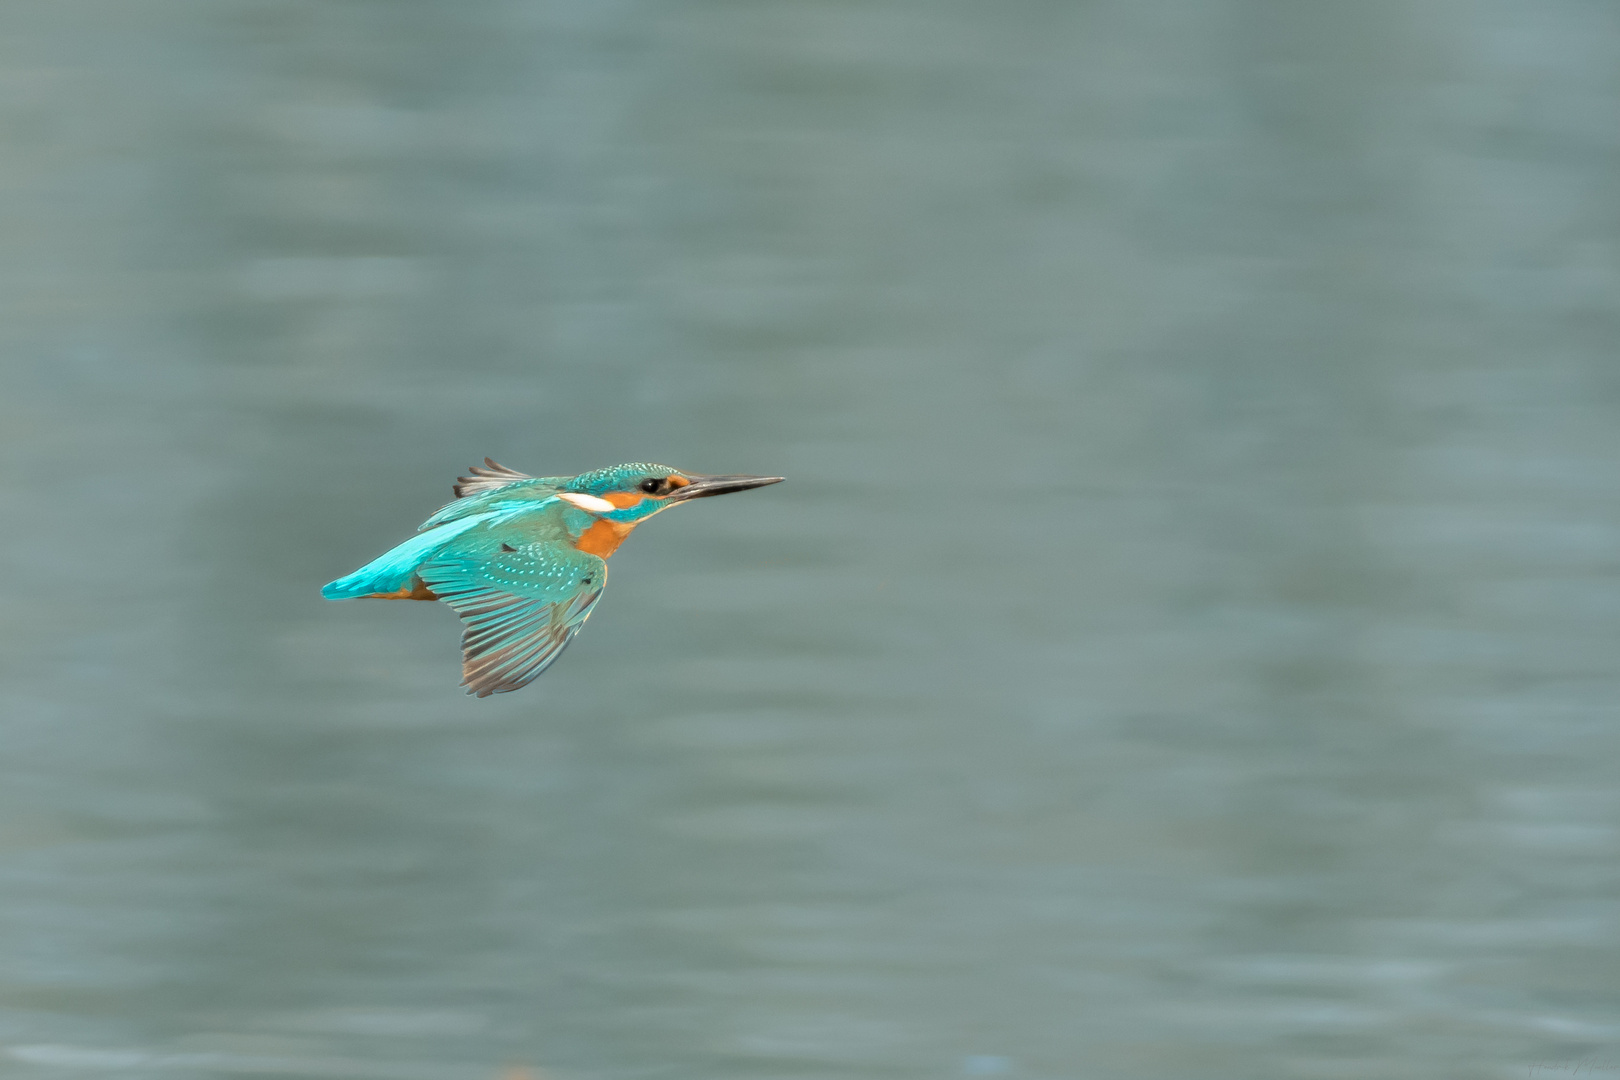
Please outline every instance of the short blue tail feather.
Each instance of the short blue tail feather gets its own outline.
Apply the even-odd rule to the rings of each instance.
[[[338,600],[364,597],[379,593],[391,593],[406,588],[420,566],[440,551],[450,541],[496,514],[484,513],[453,521],[414,536],[352,573],[329,583],[321,589],[324,598]]]

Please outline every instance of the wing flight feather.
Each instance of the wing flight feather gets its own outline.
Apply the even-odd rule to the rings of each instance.
[[[463,681],[468,693],[481,697],[512,691],[527,685],[555,661],[585,622],[601,595],[606,577],[606,565],[592,556],[577,556],[592,561],[580,567],[589,571],[566,591],[551,590],[525,596],[522,582],[497,580],[489,571],[494,568],[474,564],[462,558],[438,559],[423,566],[419,573],[430,589],[462,618]],[[503,554],[503,558],[509,570],[514,557]]]
[[[468,474],[458,478],[453,488],[454,495],[458,499],[499,488],[515,482],[534,478],[528,475],[502,466],[486,455],[483,466],[476,465],[469,467]]]

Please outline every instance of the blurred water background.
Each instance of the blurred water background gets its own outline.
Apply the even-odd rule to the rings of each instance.
[[[1356,3],[917,0],[633,3],[622,0],[6,0],[0,17],[0,1075],[27,1079],[285,1076],[409,1080],[824,1077],[1193,1078],[1517,1078],[1533,1063],[1620,1059],[1620,363],[1620,9],[1581,0]],[[479,702],[460,695],[455,618],[439,604],[324,603],[316,589],[406,536],[483,454],[528,472],[567,473],[638,458],[700,471],[785,473],[790,483],[661,516],[620,550],[603,604],[562,662],[527,691]]]

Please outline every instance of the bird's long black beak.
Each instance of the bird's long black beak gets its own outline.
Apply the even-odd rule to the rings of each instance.
[[[683,501],[688,499],[708,497],[751,489],[781,482],[785,477],[740,475],[696,475],[688,477],[689,483],[672,491],[667,498],[671,501]]]

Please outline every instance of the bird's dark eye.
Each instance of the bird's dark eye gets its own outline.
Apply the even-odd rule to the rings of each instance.
[[[665,481],[660,478],[648,478],[639,484],[640,490],[649,494],[656,494],[663,488]]]

